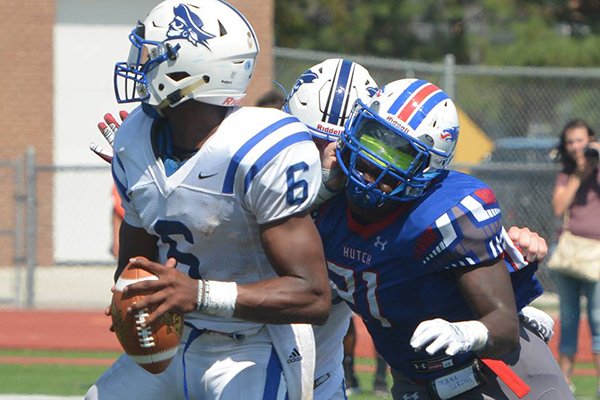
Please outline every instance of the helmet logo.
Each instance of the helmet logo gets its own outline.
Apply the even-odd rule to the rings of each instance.
[[[457,140],[458,138],[459,131],[459,127],[455,126],[454,128],[448,129],[444,131],[440,134],[441,139],[442,139],[447,142],[453,142]]]
[[[297,92],[301,85],[307,83],[312,83],[315,79],[319,78],[317,74],[311,70],[307,70],[300,76],[294,85],[288,97],[289,98],[291,99],[296,92]]]
[[[196,46],[200,44],[210,50],[207,41],[215,37],[215,36],[203,30],[202,28],[204,24],[198,15],[194,14],[185,4],[181,4],[173,9],[175,17],[169,24],[169,28],[167,32],[167,40],[184,39]]]
[[[376,87],[367,87],[366,90],[368,93],[369,97],[374,97],[374,95],[378,92],[378,88]]]

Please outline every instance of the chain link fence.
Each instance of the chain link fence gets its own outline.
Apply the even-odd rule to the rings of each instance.
[[[502,207],[505,226],[515,225],[531,227],[552,242],[560,222],[551,212],[551,196],[558,167],[548,155],[556,143],[560,129],[572,117],[584,118],[594,127],[600,127],[600,74],[600,69],[506,68],[455,65],[450,55],[443,64],[436,64],[277,48],[275,52],[275,80],[289,89],[301,73],[314,64],[331,57],[349,57],[366,67],[379,84],[406,77],[417,77],[434,82],[448,92],[459,106],[495,144],[494,149],[484,161],[478,164],[457,164],[453,167],[467,171],[487,182],[495,191]],[[31,306],[36,298],[43,298],[36,288],[49,286],[66,293],[73,287],[63,287],[61,282],[44,282],[39,279],[44,268],[34,268],[44,262],[45,243],[36,244],[36,232],[50,230],[49,264],[69,269],[76,266],[93,274],[93,266],[104,266],[108,272],[106,285],[109,285],[114,262],[109,252],[111,240],[110,224],[111,202],[110,193],[111,177],[107,166],[35,166],[29,168],[33,173],[18,172],[22,187],[15,189],[14,204],[3,205],[12,219],[4,218],[0,231],[4,245],[14,250],[14,267],[5,286],[0,286],[0,302],[14,302]],[[0,183],[5,187],[14,187],[13,163],[0,160],[4,172],[0,173]],[[36,217],[37,211],[48,201],[52,202],[52,217],[49,229]],[[40,193],[40,183],[51,181],[52,193]],[[546,289],[553,290],[551,283],[542,272],[541,276]],[[37,198],[27,198],[37,192],[31,186],[38,185]]]

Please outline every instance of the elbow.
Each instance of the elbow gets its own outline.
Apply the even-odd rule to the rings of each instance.
[[[310,324],[315,325],[324,325],[328,319],[330,310],[331,302],[330,300],[324,301],[326,300],[320,300],[314,307],[314,311],[311,320]]]
[[[327,290],[316,293],[313,299],[310,309],[309,316],[310,320],[306,322],[315,325],[321,325],[325,324],[329,316],[330,309],[331,305],[331,292],[327,286]]]
[[[553,204],[553,212],[556,217],[560,217],[563,214],[565,210],[561,207],[555,204]]]

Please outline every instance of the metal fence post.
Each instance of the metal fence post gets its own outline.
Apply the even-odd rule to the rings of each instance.
[[[447,54],[444,58],[443,90],[447,93],[450,98],[456,101],[455,96],[456,90],[456,65],[455,56],[452,54]]]
[[[25,245],[25,240],[26,204],[27,198],[26,194],[25,167],[25,158],[22,156],[15,160],[15,221],[14,248],[14,266],[15,270],[14,297],[15,304],[21,305],[22,300],[23,268],[26,262]]]
[[[35,271],[37,264],[37,196],[35,152],[34,148],[30,146],[27,150],[26,155],[26,179],[27,183],[26,224],[26,263],[27,267],[26,284],[26,307],[31,309],[34,305],[35,295],[34,289],[35,277]]]

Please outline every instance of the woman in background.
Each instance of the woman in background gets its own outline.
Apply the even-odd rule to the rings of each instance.
[[[562,164],[562,169],[556,179],[552,202],[554,214],[564,218],[563,228],[578,236],[600,240],[600,174],[598,166],[598,151],[600,147],[592,130],[585,121],[576,119],[569,122],[562,131],[558,147],[559,159]],[[600,383],[600,284],[570,276],[557,271],[552,271],[560,299],[560,313],[561,329],[559,345],[559,364],[572,390],[576,390],[571,380],[577,349],[577,342],[580,313],[580,297],[583,293],[587,300],[587,313],[593,341],[592,345],[596,374]],[[598,395],[600,398],[600,387],[598,387]]]

